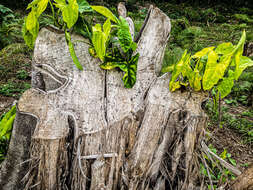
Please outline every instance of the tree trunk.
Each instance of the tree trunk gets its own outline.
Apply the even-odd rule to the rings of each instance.
[[[138,39],[138,50],[140,56],[138,64],[137,82],[132,89],[125,89],[121,78],[124,73],[117,71],[104,71],[99,68],[100,61],[90,56],[88,52],[89,47],[86,43],[74,42],[77,55],[84,68],[83,72],[79,71],[72,62],[64,36],[61,32],[45,28],[41,30],[37,39],[34,50],[32,88],[24,93],[18,103],[18,112],[37,122],[30,121],[28,130],[35,128],[31,139],[30,154],[24,152],[25,156],[14,161],[15,165],[21,162],[29,163],[29,167],[24,167],[21,173],[9,174],[7,179],[1,172],[0,181],[3,190],[17,189],[64,190],[104,189],[111,190],[122,189],[141,190],[158,189],[156,190],[175,189],[189,190],[198,188],[198,173],[197,157],[195,151],[203,130],[206,121],[206,117],[200,105],[204,97],[201,93],[179,92],[169,92],[169,74],[158,77],[170,31],[171,26],[169,18],[157,8],[151,7]],[[6,163],[11,163],[11,153],[19,147],[28,148],[21,142],[15,147],[11,145]],[[14,131],[22,127],[25,119],[17,116],[14,127]],[[21,134],[14,133],[11,142],[15,141]],[[80,39],[84,41],[80,36],[72,35],[73,41]],[[11,183],[8,178],[12,178],[15,182]]]

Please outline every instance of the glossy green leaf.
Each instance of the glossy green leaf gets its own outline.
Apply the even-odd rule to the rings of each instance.
[[[76,1],[77,0],[69,0],[67,5],[66,1],[65,3],[65,0],[55,0],[56,4],[54,5],[59,8],[62,12],[62,16],[64,21],[69,29],[75,24],[78,18],[78,5]]]
[[[229,42],[230,43],[223,43],[217,46],[217,48],[215,50],[216,53],[219,54],[223,55],[232,53],[234,48],[233,44]]]
[[[119,38],[120,45],[122,49],[125,53],[131,48],[133,41],[132,43],[132,39],[128,23],[123,17],[120,17],[119,28],[117,34],[118,40]]]
[[[118,62],[106,62],[100,65],[101,68],[104,69],[108,70],[112,69],[117,68],[121,69],[125,74],[124,73],[123,80],[125,88],[132,88],[136,82],[137,65],[139,57],[139,54],[135,54],[128,63],[126,61]],[[112,59],[113,61],[113,58]]]
[[[180,83],[178,82],[179,78],[179,77],[182,73],[183,78],[184,77],[188,75],[192,72],[192,70],[189,64],[191,58],[190,54],[187,53],[187,50],[185,50],[181,58],[178,62],[174,67],[174,70],[173,70],[169,85],[170,91],[172,91],[172,92],[178,88],[180,88]]]
[[[223,98],[227,96],[229,94],[230,94],[231,91],[234,84],[234,72],[231,70],[229,70],[228,73],[228,77],[224,78],[223,79],[218,85],[217,88],[220,94],[221,98]]]
[[[97,55],[103,63],[104,60],[104,58],[106,51],[106,39],[105,35],[102,31],[102,28],[100,24],[96,24],[96,25],[92,27],[92,42]]]
[[[103,30],[105,37],[105,41],[107,41],[109,37],[111,30],[111,24],[110,19],[107,19],[105,23],[103,25]]]
[[[231,56],[223,56],[219,59],[221,59],[219,63],[217,62],[219,57],[217,53],[215,51],[211,51],[208,55],[208,59],[205,70],[202,82],[204,91],[205,90],[210,90],[214,85],[218,83],[219,80],[223,77],[224,73],[228,66],[230,62],[231,58]]]
[[[32,31],[35,27],[36,29],[37,23],[38,23],[35,9],[33,8],[32,10],[28,15],[26,19],[26,27],[28,31]]]
[[[48,4],[48,1],[50,0],[40,0],[38,4],[38,7],[36,13],[37,11],[37,17],[39,17],[45,10]]]
[[[253,60],[252,60],[249,58],[245,56],[241,56],[240,59],[238,66],[235,71],[235,78],[237,81],[243,71],[248,67],[253,66]]]
[[[113,21],[113,22],[118,23],[119,21],[117,18],[110,10],[105,7],[101,6],[91,6],[92,9],[106,17]]]
[[[16,106],[13,106],[10,111],[7,112],[0,122],[0,139],[4,136],[5,136],[7,132],[8,132],[12,129],[12,125],[15,118],[16,112]]]
[[[194,71],[189,74],[188,73],[189,78],[189,82],[191,87],[196,91],[200,91],[201,89],[201,79],[202,79],[201,75],[200,75],[198,70],[196,66],[194,70]]]
[[[200,51],[196,53],[191,57],[195,58],[200,58],[207,54],[215,48],[216,47],[207,47],[209,48],[205,48]]]
[[[32,49],[34,45],[36,39],[39,31],[39,24],[40,23],[36,22],[36,26],[35,28],[31,28],[31,30],[28,30],[27,27],[27,18],[25,18],[24,23],[22,29],[22,34],[24,39],[27,46]]]
[[[85,0],[77,0],[78,6],[79,8],[78,9],[80,13],[91,12],[93,11],[91,7],[87,1]]]
[[[107,70],[110,70],[115,68],[119,68],[123,71],[126,71],[127,69],[127,62],[106,62],[102,64],[101,63],[100,68]]]
[[[246,33],[244,30],[243,33],[239,42],[235,48],[233,52],[234,55],[233,60],[236,68],[235,69],[235,75],[236,81],[239,77],[239,74],[241,74],[239,67],[241,59],[241,57],[243,53],[244,46],[246,38]]]
[[[127,88],[132,88],[136,82],[137,65],[139,57],[139,53],[134,56],[133,55],[130,61],[127,65],[127,70],[124,71],[125,73],[123,77],[124,87]]]
[[[28,4],[27,9],[27,10],[37,5],[41,0],[33,0],[32,2]]]
[[[164,67],[162,68],[161,73],[173,72],[174,68],[175,65],[170,65],[166,67]]]
[[[65,32],[65,38],[69,48],[70,54],[74,63],[79,70],[83,70],[83,68],[78,59],[75,52],[74,47],[71,41],[71,37],[69,33],[66,31]]]

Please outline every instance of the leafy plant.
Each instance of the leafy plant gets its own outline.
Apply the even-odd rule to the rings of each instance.
[[[108,8],[101,6],[90,6],[87,1],[75,0],[54,0],[53,5],[51,0],[35,0],[28,5],[27,9],[31,9],[31,11],[25,20],[25,23],[23,27],[23,35],[27,45],[32,48],[39,32],[39,25],[38,18],[45,10],[48,4],[50,4],[53,16],[55,20],[55,25],[65,30],[65,38],[69,48],[70,54],[76,66],[79,70],[84,70],[75,53],[74,47],[71,41],[69,30],[73,28],[80,34],[89,39],[91,46],[89,49],[90,54],[100,59],[102,63],[100,68],[107,69],[112,69],[117,67],[126,73],[123,78],[125,88],[132,88],[136,81],[136,73],[139,54],[133,54],[137,47],[136,43],[132,39],[127,21],[123,17],[117,18]],[[93,10],[108,18],[103,25],[97,24],[91,28],[90,24],[83,17],[82,13],[92,12]],[[55,8],[58,9],[57,13],[61,12],[61,18],[55,12]],[[113,26],[111,22],[115,23]]]
[[[246,33],[244,31],[239,42],[235,47],[232,43],[223,43],[217,46],[217,48],[211,47],[205,48],[198,52],[192,55],[185,50],[185,51],[178,63],[175,64],[169,86],[171,91],[174,91],[182,86],[186,87],[190,86],[193,90],[198,91],[202,90],[207,91],[211,91],[215,92],[216,102],[221,98],[225,97],[230,93],[232,88],[234,84],[234,81],[238,79],[242,72],[248,67],[253,66],[253,61],[249,58],[242,55],[245,42],[246,38]]]
[[[3,161],[6,155],[8,149],[8,145],[10,138],[13,124],[16,114],[16,106],[13,106],[9,111],[2,116],[0,118],[3,118],[0,121],[0,162]]]
[[[49,3],[51,8],[53,16],[55,20],[56,25],[57,25],[64,28],[66,41],[68,45],[71,57],[72,57],[73,61],[77,67],[78,69],[82,70],[83,68],[78,59],[75,53],[73,45],[71,41],[71,38],[69,33],[67,29],[71,29],[77,21],[78,17],[79,11],[84,12],[84,8],[85,4],[80,1],[80,9],[76,0],[68,0],[68,3],[64,0],[54,0],[54,4],[52,4],[51,0],[34,0],[28,5],[27,9],[31,9],[30,13],[28,15],[26,19],[25,17],[25,23],[22,30],[23,36],[25,41],[27,45],[31,48],[33,47],[39,31],[39,24],[38,19],[40,16],[45,10]],[[61,12],[60,22],[58,19],[59,19],[55,14],[55,8],[59,8],[58,9],[57,13]]]
[[[208,173],[209,172],[211,179],[212,180],[214,189],[215,189],[220,185],[226,183],[228,179],[233,180],[235,179],[235,177],[233,173],[223,166],[221,165],[219,160],[216,160],[210,159],[210,155],[208,156],[205,154],[203,154],[203,159],[205,159],[205,163],[207,164],[201,163],[200,164],[200,171],[203,176],[208,179],[209,178]],[[224,151],[218,156],[221,158],[234,166],[238,165],[237,164],[235,160],[232,157],[230,153],[229,154],[225,148]],[[209,146],[209,148],[213,153],[217,155],[217,151],[213,146],[211,143]],[[210,190],[210,184],[208,187],[209,187]]]
[[[100,6],[91,6],[92,10],[93,9],[107,18],[106,22],[103,25],[103,31],[101,25],[97,24],[92,27],[92,40],[93,48],[90,49],[90,53],[94,56],[99,58],[103,63],[99,66],[103,69],[109,70],[111,69],[118,68],[125,73],[123,77],[124,86],[127,88],[132,88],[136,82],[137,62],[138,64],[139,54],[133,54],[137,47],[137,43],[133,42],[127,21],[122,17],[118,18],[108,9],[104,7]],[[115,23],[117,25],[111,25],[111,21]],[[113,32],[113,27],[115,29]]]

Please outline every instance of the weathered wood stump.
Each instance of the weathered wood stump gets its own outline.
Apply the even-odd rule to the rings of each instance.
[[[85,70],[80,72],[72,62],[64,36],[60,31],[53,31],[44,28],[39,33],[34,50],[32,88],[24,93],[18,103],[18,111],[22,116],[15,119],[14,131],[27,128],[30,130],[35,128],[31,138],[30,154],[26,151],[19,151],[18,147],[26,150],[30,144],[25,145],[21,142],[15,146],[11,145],[8,158],[4,164],[17,168],[29,163],[29,167],[23,167],[21,172],[4,171],[0,175],[0,184],[3,190],[18,189],[39,189],[43,190],[66,189],[80,190],[89,189],[128,189],[135,190],[160,189],[181,189],[188,190],[197,188],[198,174],[197,158],[194,151],[202,133],[206,117],[200,105],[204,97],[201,93],[181,92],[170,93],[169,88],[169,75],[159,76],[164,52],[170,32],[171,25],[168,17],[157,8],[151,7],[141,32],[137,39],[140,56],[138,66],[137,81],[133,89],[125,89],[121,80],[123,73],[116,71],[104,71],[99,68],[100,61],[90,56],[88,52],[88,45],[80,42],[74,42],[77,55]],[[73,41],[80,39],[84,40],[80,36],[72,35]],[[30,120],[29,125],[21,124],[26,120]],[[19,136],[14,133],[11,142]],[[10,154],[15,150],[20,154],[14,155]]]

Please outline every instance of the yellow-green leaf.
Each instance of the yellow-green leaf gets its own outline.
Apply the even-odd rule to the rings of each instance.
[[[235,78],[237,81],[243,71],[248,67],[253,66],[253,60],[252,60],[249,58],[245,56],[241,56],[240,59],[238,66],[235,71]]]
[[[215,50],[216,53],[219,54],[223,55],[232,53],[234,48],[233,44],[229,42],[230,43],[223,43],[217,46],[217,48]]]
[[[196,53],[191,57],[195,58],[200,58],[207,54],[215,48],[216,47],[207,47],[209,48],[205,48],[200,51]]]
[[[180,87],[180,83],[178,83],[178,79],[181,73],[183,77],[188,76],[192,71],[192,70],[189,64],[191,58],[190,54],[187,54],[187,50],[185,50],[181,58],[178,62],[174,67],[174,70],[173,70],[169,85],[170,90],[173,91]]]
[[[114,22],[117,23],[119,22],[117,18],[110,10],[105,7],[101,6],[91,6],[92,9],[99,13],[108,18]]]
[[[100,24],[96,24],[96,25],[92,27],[92,42],[97,55],[103,63],[104,60],[104,58],[106,51],[106,42],[105,35],[102,31],[102,28]]]
[[[69,48],[70,54],[74,63],[79,70],[83,70],[83,68],[78,59],[75,52],[74,47],[71,41],[71,37],[69,33],[66,31],[65,32],[65,38]]]
[[[196,66],[194,70],[190,75],[189,73],[189,78],[190,86],[196,91],[202,90],[201,89],[201,79],[202,79],[201,75],[200,75],[198,70]]]
[[[34,29],[34,27],[35,29],[38,21],[37,20],[36,12],[33,8],[32,10],[28,15],[26,19],[26,27],[28,31],[30,31]]]
[[[220,94],[221,98],[223,98],[227,96],[231,91],[234,84],[234,72],[231,70],[229,70],[228,75],[228,77],[224,78],[223,79],[218,85],[217,87],[218,91]]]
[[[76,1],[77,0],[69,0],[67,5],[65,1],[66,0],[55,0],[56,4],[54,5],[59,8],[62,12],[63,19],[65,23],[66,23],[68,28],[71,28],[76,22],[78,18],[78,5]]]
[[[40,0],[38,4],[37,13],[37,17],[39,17],[45,10],[48,4],[48,0]]]
[[[107,19],[105,23],[103,25],[103,29],[105,36],[105,40],[107,41],[109,37],[111,29],[111,24],[110,19]]]
[[[208,55],[208,59],[205,70],[202,82],[204,91],[205,90],[210,90],[214,85],[218,83],[219,80],[223,77],[224,73],[230,62],[231,58],[231,56],[223,56],[219,59],[221,59],[219,63],[217,61],[219,57],[217,53],[216,52],[212,50],[213,51],[210,51]]]

